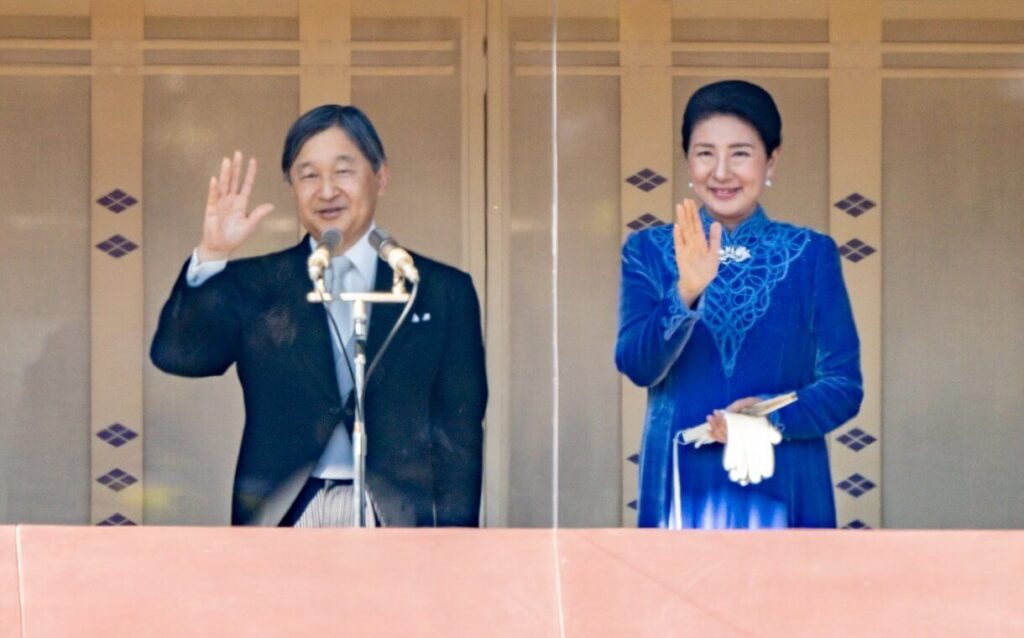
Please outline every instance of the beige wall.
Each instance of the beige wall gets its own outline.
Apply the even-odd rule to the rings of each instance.
[[[256,198],[278,206],[247,251],[257,253],[288,245],[300,234],[275,166],[285,128],[299,112],[323,101],[353,102],[365,108],[380,128],[395,175],[378,220],[412,246],[471,272],[484,304],[491,400],[487,420],[485,519],[493,526],[630,526],[643,394],[616,375],[612,361],[620,242],[645,212],[665,220],[686,186],[677,128],[684,100],[701,82],[739,76],[763,83],[778,98],[785,124],[783,161],[765,204],[771,214],[830,233],[839,244],[861,239],[877,252],[843,266],[862,339],[867,398],[860,417],[837,432],[830,445],[836,481],[857,472],[879,486],[858,498],[837,490],[840,525],[1019,527],[1024,482],[1013,463],[1024,451],[1016,405],[1024,403],[1024,348],[1015,328],[1024,323],[1020,215],[1019,149],[1024,143],[1024,0],[795,0],[783,3],[766,0],[432,0],[173,0],[0,0],[0,239],[5,277],[0,390],[0,516],[4,522],[98,523],[117,513],[139,523],[224,524],[242,411],[236,379],[183,380],[158,373],[144,357],[160,306],[177,271],[197,239],[205,181],[221,155],[239,147],[262,162]],[[644,167],[669,179],[650,193],[638,191],[623,180]],[[138,201],[116,214],[95,201],[117,187]],[[833,205],[855,191],[876,205],[856,218]],[[138,246],[116,259],[94,247],[115,234]],[[96,436],[117,422],[136,435],[117,447]],[[116,492],[95,480],[116,468],[136,481]],[[842,443],[855,427],[875,440],[857,452]],[[557,219],[557,263],[551,255]]]

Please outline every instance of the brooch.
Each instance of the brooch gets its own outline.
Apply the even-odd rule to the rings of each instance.
[[[726,264],[732,262],[739,263],[747,260],[751,258],[751,254],[748,248],[744,246],[729,246],[720,249],[719,254],[721,263]]]

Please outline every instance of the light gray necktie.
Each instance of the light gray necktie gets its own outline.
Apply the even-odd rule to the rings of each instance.
[[[353,329],[351,314],[351,302],[334,300],[333,296],[350,291],[345,288],[351,287],[355,274],[352,262],[347,257],[337,257],[332,260],[330,269],[332,301],[328,304],[329,312],[351,357],[355,354],[351,351]],[[344,480],[353,478],[353,453],[350,439],[344,424],[338,423],[318,463],[312,472],[312,476],[324,479]],[[340,394],[341,404],[344,405],[353,387],[352,378],[345,357],[338,347],[332,326],[331,342],[335,357],[336,375]]]

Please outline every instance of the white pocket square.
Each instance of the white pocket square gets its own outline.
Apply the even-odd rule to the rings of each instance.
[[[430,321],[431,317],[430,312],[420,315],[413,312],[411,319],[411,323],[417,323]]]

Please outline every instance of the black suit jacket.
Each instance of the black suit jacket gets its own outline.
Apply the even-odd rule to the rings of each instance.
[[[351,430],[352,408],[341,404],[324,307],[305,301],[310,285],[305,265],[310,251],[308,237],[290,249],[265,256],[229,262],[225,270],[195,289],[186,282],[187,262],[162,310],[150,357],[161,370],[184,376],[220,375],[234,363],[243,389],[246,419],[234,481],[232,523],[238,525],[278,525],[324,450],[335,425],[344,421]],[[468,274],[418,255],[414,256],[422,278],[413,310],[382,358],[366,387],[367,485],[384,526],[478,525],[482,458],[482,428],[487,392],[478,300]],[[400,303],[372,306],[366,356],[371,362],[400,314]],[[393,274],[386,262],[378,261],[375,290],[390,290]]]

